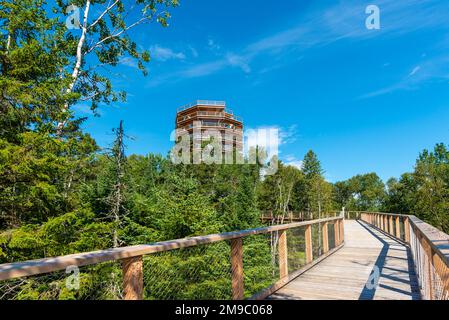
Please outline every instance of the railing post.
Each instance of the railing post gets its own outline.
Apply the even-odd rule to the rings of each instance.
[[[124,295],[124,300],[143,300],[143,260],[142,256],[127,258],[122,260],[123,286]]]
[[[384,228],[384,218],[381,214],[380,216],[380,229],[383,230]]]
[[[329,251],[329,247],[328,230],[328,223],[326,222],[324,222],[322,227],[323,239],[323,252],[326,253]]]
[[[394,235],[393,220],[393,216],[390,216],[388,220],[389,220],[390,223],[389,232],[393,237]]]
[[[279,251],[279,263],[280,277],[281,279],[288,276],[288,260],[287,239],[287,232],[288,231],[284,230],[279,232],[278,253]]]
[[[339,226],[339,233],[340,231],[339,238],[339,244],[343,243],[344,239],[344,221],[343,219],[339,221],[340,225]]]
[[[244,300],[244,287],[243,264],[243,238],[237,238],[232,240],[231,241],[231,262],[232,284],[232,300]]]
[[[434,258],[434,252],[432,248],[431,248],[429,244],[427,244],[428,248],[428,253],[427,251],[428,257],[427,255],[428,262],[428,266],[429,288],[429,298],[430,300],[434,300],[434,273],[433,275],[434,267],[434,261],[433,256]]]
[[[340,239],[339,226],[339,221],[337,221],[339,220],[335,221],[334,226],[334,232],[335,244],[336,248],[340,243]]]
[[[410,244],[410,232],[409,219],[407,216],[404,221],[404,232],[405,242]]]
[[[395,219],[396,229],[396,238],[401,239],[400,224],[400,217],[398,216],[397,215]]]
[[[429,244],[421,233],[418,234],[418,239],[422,249],[424,251],[422,256],[424,260],[423,263],[423,268],[421,277],[422,279],[422,286],[424,290],[425,299],[429,300],[433,300],[433,251]]]
[[[312,240],[312,227],[311,225],[307,225],[305,230],[305,234],[306,254],[306,264],[312,263],[313,259]]]
[[[433,260],[433,265],[437,273],[441,280],[441,284],[439,296],[436,296],[435,299],[444,300],[449,300],[449,268],[438,255],[439,254],[434,253],[432,258]]]

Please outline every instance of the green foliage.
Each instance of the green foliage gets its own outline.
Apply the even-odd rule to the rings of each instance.
[[[443,144],[437,144],[433,151],[424,150],[419,156],[416,163],[414,172],[402,175],[400,180],[390,180],[388,184],[389,199],[386,203],[386,208],[400,213],[410,213],[415,215],[447,233],[449,232],[449,152],[447,147]]]
[[[304,158],[302,169],[286,165],[280,162],[278,170],[274,175],[268,176],[258,185],[258,205],[261,211],[271,211],[276,217],[278,222],[284,221],[289,211],[300,212],[308,212],[312,216],[317,217],[321,214],[325,215],[328,212],[332,211],[332,185],[324,179],[322,168],[317,156],[313,151],[309,151]]]
[[[31,125],[41,128],[45,128],[60,119],[60,113],[61,105],[75,98],[65,92],[70,81],[69,77],[62,77],[61,71],[69,62],[68,54],[71,50],[71,40],[65,36],[66,28],[54,18],[49,17],[45,8],[46,2],[42,0],[31,0],[15,1],[1,0],[0,5],[0,26],[1,34],[6,36],[0,37],[0,90],[2,98],[0,100],[0,138],[13,139],[15,134],[22,132]]]
[[[31,131],[18,134],[16,144],[0,138],[0,227],[16,227],[26,223],[39,223],[49,218],[71,210],[79,205],[76,189],[90,174],[90,166],[94,158],[93,152],[97,149],[95,143],[88,135],[78,134],[65,140],[60,140],[46,134]]]
[[[277,263],[273,264],[272,255],[269,238],[264,235],[259,236],[249,237],[244,240],[244,254],[243,258],[244,270],[245,297],[248,298],[268,287],[279,279],[279,269]]]
[[[164,299],[162,300],[183,299],[198,299],[199,296],[205,299],[230,299],[231,295],[231,279],[229,275],[230,267],[230,248],[228,244],[224,242],[215,244],[185,249],[153,255],[146,256],[144,260],[144,275],[147,285],[145,287],[145,298],[153,300]]]
[[[386,195],[385,186],[383,182],[376,173],[368,173],[370,174],[357,175],[346,181],[336,183],[334,187],[335,199],[336,203],[341,207],[345,207],[347,210],[366,211],[379,211],[382,207],[386,199]]]

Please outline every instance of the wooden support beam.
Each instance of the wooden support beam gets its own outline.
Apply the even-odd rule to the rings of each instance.
[[[343,243],[344,239],[344,220],[340,220],[339,223],[339,244]]]
[[[143,260],[141,255],[136,257],[128,258],[122,260],[123,284],[123,293],[124,300],[143,300]]]
[[[322,224],[323,242],[323,252],[326,253],[329,251],[329,247],[328,230],[328,223],[326,222]]]
[[[312,229],[311,225],[307,225],[309,226],[306,226],[305,233],[306,255],[306,262],[307,264],[312,262],[313,261],[312,234]]]
[[[232,240],[231,241],[231,262],[232,284],[232,300],[244,300],[244,286],[243,263],[243,238],[237,238]]]
[[[396,238],[401,239],[401,235],[400,222],[400,217],[398,216],[397,215],[395,219],[396,229]]]
[[[404,230],[405,242],[409,244],[410,244],[410,226],[409,219],[410,218],[406,217],[404,219]]]
[[[449,300],[449,266],[446,264],[444,262],[439,255],[434,252],[433,257],[433,265],[435,269],[436,273],[440,279],[441,283],[440,288],[440,295],[435,297],[436,299],[445,300]]]
[[[389,233],[394,236],[394,232],[395,234],[394,230],[393,221],[393,217],[391,216],[389,216]]]
[[[340,244],[340,239],[339,234],[340,236],[339,227],[339,221],[335,221],[334,226],[334,232],[335,246],[341,245]]]
[[[433,286],[434,286],[433,272],[434,266],[433,268],[434,259],[433,257],[434,253],[430,245],[425,237],[419,232],[417,236],[419,241],[424,252],[423,258],[425,263],[423,264],[424,270],[422,270],[423,274],[421,275],[422,279],[423,287],[424,298],[427,300],[434,300],[434,290]]]
[[[428,272],[429,292],[429,300],[434,300],[434,260],[433,255],[434,257],[434,252],[430,246],[431,245],[427,245],[427,250],[428,268]]]
[[[279,236],[278,248],[279,256],[279,261],[280,279],[281,279],[288,276],[288,258],[287,237],[287,232],[287,230],[280,231]]]

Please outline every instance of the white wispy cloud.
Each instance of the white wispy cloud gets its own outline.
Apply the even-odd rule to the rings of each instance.
[[[243,72],[248,73],[252,72],[251,71],[251,69],[248,63],[247,58],[246,60],[244,56],[237,55],[232,53],[230,53],[226,55],[226,57],[227,63],[232,66],[234,66],[240,68]]]
[[[270,126],[262,126],[255,128],[247,128],[244,133],[244,142],[246,151],[250,150],[250,148],[258,146],[263,148],[267,153],[269,158],[281,155],[281,147],[295,142],[298,134],[296,125],[284,126],[272,125]],[[290,159],[291,165],[297,165],[300,163],[295,159]]]
[[[362,99],[371,98],[403,90],[414,90],[426,83],[434,81],[446,81],[449,77],[449,55],[443,56],[432,57],[418,66],[413,67],[411,71],[401,77],[397,82],[385,87],[363,95],[357,98]]]
[[[197,50],[197,49],[190,45],[188,47],[193,57],[196,58],[200,55],[199,54]]]
[[[284,162],[286,165],[295,167],[299,169],[300,170],[302,170],[303,166],[303,161],[296,158],[295,156],[291,155],[287,155],[284,160]]]
[[[208,48],[213,51],[217,51],[221,49],[221,45],[217,43],[214,39],[209,38],[208,41]]]
[[[164,47],[157,45],[153,45],[155,46],[151,46],[150,51],[152,59],[153,58],[160,61],[165,61],[174,59],[177,60],[183,60],[187,57],[186,56],[183,52],[176,52],[169,48]]]
[[[289,126],[285,128],[281,127],[278,127],[280,139],[280,143],[283,144],[289,144],[293,143],[297,140],[298,136],[298,129],[296,124]]]
[[[135,58],[129,57],[122,57],[124,58],[120,59],[119,64],[133,68],[138,68],[138,64]]]
[[[409,74],[409,76],[412,76],[416,74],[421,68],[420,66],[417,66],[413,68],[413,69]]]
[[[159,84],[165,81],[176,82],[187,78],[206,76],[230,67],[237,67],[245,73],[250,73],[253,60],[262,55],[275,55],[288,50],[303,52],[314,47],[323,46],[346,39],[355,41],[368,39],[376,37],[393,37],[423,29],[442,28],[448,29],[449,3],[443,4],[436,0],[410,0],[406,2],[394,0],[377,0],[376,5],[380,7],[382,23],[381,30],[367,30],[365,26],[366,15],[365,10],[367,2],[361,1],[341,2],[323,10],[310,12],[299,19],[298,23],[287,29],[267,35],[232,53],[226,53],[220,57],[194,66],[190,66],[183,70],[162,76],[150,81],[150,85]],[[223,51],[221,46],[213,39],[208,39],[208,47],[213,51]]]

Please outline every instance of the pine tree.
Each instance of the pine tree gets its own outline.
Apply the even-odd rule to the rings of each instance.
[[[307,210],[309,214],[318,213],[318,218],[320,218],[323,211],[328,211],[330,208],[331,187],[324,179],[323,174],[324,172],[316,154],[310,150],[304,157],[302,170],[305,176],[306,192],[306,196]]]
[[[118,128],[114,130],[116,134],[116,138],[110,155],[110,159],[112,163],[113,181],[112,191],[107,200],[110,206],[110,212],[114,222],[114,227],[113,242],[114,248],[119,246],[118,230],[121,225],[124,208],[123,203],[124,203],[125,183],[124,181],[126,160],[125,153],[124,136],[123,121],[120,121],[120,124]]]

